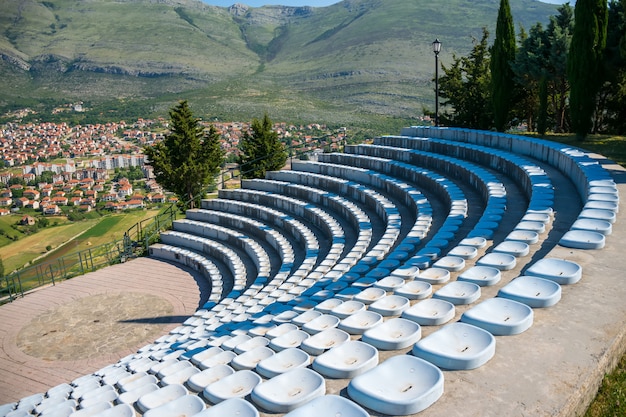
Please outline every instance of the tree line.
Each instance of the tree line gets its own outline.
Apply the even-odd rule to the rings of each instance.
[[[170,131],[161,142],[144,148],[144,152],[150,162],[157,182],[166,189],[175,193],[186,207],[193,208],[199,207],[200,201],[205,195],[208,189],[215,184],[215,180],[225,161],[224,151],[221,147],[220,136],[213,124],[207,130],[200,124],[200,120],[194,117],[186,99],[170,110]],[[272,122],[267,114],[260,120],[256,119],[252,121],[250,130],[243,133],[240,143],[240,154],[236,160],[240,164],[241,178],[263,178],[266,171],[279,170],[285,165],[288,156],[284,145],[279,139],[278,134],[274,131]]]
[[[583,139],[590,133],[625,134],[626,128],[626,0],[578,0],[574,9],[567,3],[559,7],[556,15],[550,17],[547,27],[538,22],[527,31],[522,26],[516,36],[508,0],[501,0],[496,25],[496,33],[493,45],[489,46],[489,31],[485,28],[480,39],[475,39],[473,48],[467,56],[454,56],[451,64],[442,66],[443,74],[439,80],[440,94],[445,111],[439,117],[444,125],[479,129],[504,131],[519,124],[526,124],[528,130],[544,134],[549,131],[557,133],[574,132],[579,139]]]

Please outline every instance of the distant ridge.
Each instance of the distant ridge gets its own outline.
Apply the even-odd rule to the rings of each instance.
[[[432,100],[433,59],[430,44],[436,36],[443,41],[442,62],[449,62],[451,54],[465,54],[472,46],[472,37],[480,36],[482,26],[494,27],[499,0],[447,0],[445,6],[430,0],[345,0],[327,7],[293,7],[285,6],[249,7],[241,3],[227,7],[217,7],[193,0],[30,0],[2,0],[0,10],[0,74],[6,82],[0,86],[0,107],[32,99],[145,100],[166,105],[182,95],[197,100],[206,112],[220,116],[258,114],[259,110],[269,108],[300,119],[342,112],[344,119],[358,113],[398,117],[411,116]],[[557,7],[534,0],[519,0],[511,4],[516,24],[528,28],[537,21],[546,22]]]

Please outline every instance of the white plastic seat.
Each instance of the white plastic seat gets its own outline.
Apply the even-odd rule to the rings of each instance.
[[[133,405],[139,398],[160,388],[154,383],[146,383],[138,386],[119,395],[117,401],[118,404],[128,404]]]
[[[248,330],[248,335],[251,337],[255,337],[260,336],[265,337],[267,333],[268,332],[278,326],[274,323],[266,323],[264,324],[260,324],[255,326]]]
[[[331,328],[318,333],[303,341],[300,348],[312,355],[319,355],[330,349],[350,340],[350,335],[345,331],[335,328]]]
[[[563,235],[559,241],[559,245],[570,248],[590,250],[593,249],[601,249],[605,246],[606,238],[604,234],[595,231],[587,230],[570,230]]]
[[[340,321],[340,319],[336,316],[328,314],[324,314],[307,323],[302,327],[304,331],[312,335],[331,328],[337,327]]]
[[[290,323],[284,323],[272,329],[266,333],[265,337],[271,340],[282,335],[294,330],[298,330],[298,326],[294,324]]]
[[[224,341],[220,346],[223,350],[228,351],[234,350],[236,346],[242,343],[251,339],[251,337],[247,335],[238,335],[230,338]]]
[[[463,313],[461,317],[461,321],[484,329],[496,336],[512,335],[521,333],[525,331],[532,325],[534,316],[533,311],[528,305],[506,298],[495,297],[484,301],[480,303]]]
[[[200,370],[193,366],[191,366],[180,370],[161,379],[161,386],[167,385],[176,384],[185,384],[190,377],[200,372]]]
[[[465,267],[465,259],[461,257],[457,256],[444,256],[435,262],[433,265],[434,268],[441,268],[453,272],[459,271]]]
[[[411,350],[413,354],[443,369],[456,370],[466,370],[478,368],[483,365],[493,357],[495,353],[496,342],[494,336],[485,330],[469,324],[458,322],[447,325],[418,341]]]
[[[545,223],[541,222],[529,221],[521,221],[515,226],[515,230],[527,230],[536,232],[540,234],[545,232]]]
[[[156,384],[158,381],[156,377],[145,372],[137,372],[139,373],[132,374],[128,377],[124,378],[117,383],[118,388],[121,393],[134,389],[142,385],[147,384]]]
[[[574,222],[570,228],[570,230],[575,230],[592,231],[606,235],[610,235],[612,232],[612,224],[608,221],[592,219],[579,219]]]
[[[471,282],[480,286],[491,286],[496,284],[500,281],[501,277],[501,273],[499,269],[491,267],[485,266],[475,266],[468,269],[459,275],[456,280],[460,281]]]
[[[192,391],[196,392],[200,392],[204,390],[207,386],[215,382],[224,377],[232,374],[235,372],[229,365],[220,364],[202,371],[194,375],[189,378],[186,384]]]
[[[518,241],[526,243],[530,245],[539,242],[539,235],[537,232],[525,230],[514,230],[509,233],[505,239],[505,241]]]
[[[442,268],[436,268],[432,267],[434,268],[429,268],[422,271],[414,278],[417,280],[424,281],[434,285],[435,284],[441,284],[449,281],[450,277],[450,271],[446,269]]]
[[[261,377],[251,370],[243,370],[227,376],[206,387],[203,391],[203,396],[214,405],[231,398],[242,398],[250,394],[253,388],[261,382]]]
[[[299,347],[302,342],[309,337],[308,333],[302,330],[293,330],[272,340],[269,345],[270,348],[277,352],[290,348],[295,348]]]
[[[287,323],[291,322],[293,319],[299,315],[299,313],[290,309],[279,314],[273,318],[273,321],[278,324]]]
[[[368,310],[381,314],[384,317],[394,316],[398,316],[405,310],[410,307],[410,303],[408,299],[404,297],[397,295],[390,295],[382,298],[375,302],[370,305]]]
[[[374,284],[374,288],[380,288],[386,291],[393,291],[398,288],[399,288],[405,284],[405,279],[399,276],[390,275],[390,276],[384,278]]]
[[[359,293],[354,296],[354,300],[362,303],[368,305],[386,296],[386,290],[381,288],[376,287],[370,287],[363,290]]]
[[[300,314],[292,320],[292,323],[300,327],[323,314],[319,311],[313,310],[309,310],[305,312]]]
[[[477,248],[475,246],[463,245],[459,245],[449,251],[448,255],[461,258],[465,260],[473,259],[477,256],[478,252]]]
[[[273,377],[300,367],[307,367],[310,363],[310,357],[307,353],[300,349],[294,348],[289,348],[282,351],[263,360],[257,364],[256,371],[263,376],[267,378],[273,378]]]
[[[73,388],[70,384],[64,383],[63,383],[51,388],[47,391],[46,395],[48,398],[57,396],[58,395],[62,395],[66,397],[68,397],[71,392],[73,391],[74,387]],[[0,416],[1,414],[2,407],[5,407],[6,405],[0,407]]]
[[[462,240],[461,239],[460,245],[467,246],[472,246],[479,249],[485,247],[487,243],[487,239],[483,237],[469,237]]]
[[[157,375],[161,379],[165,377],[178,372],[186,368],[193,367],[193,365],[188,361],[176,361],[176,362],[160,370],[159,371]]]
[[[77,402],[73,399],[63,399],[63,401],[49,406],[44,408],[40,411],[38,415],[42,417],[67,417],[75,411],[77,407]]]
[[[353,335],[363,334],[367,330],[376,326],[383,322],[383,318],[381,314],[371,311],[364,310],[347,317],[339,323],[339,329],[343,330]]]
[[[170,417],[174,415],[179,416],[193,416],[199,413],[206,408],[203,400],[199,397],[195,395],[185,395],[162,405],[156,408],[151,409],[144,413],[142,417]]]
[[[422,359],[406,355],[398,355],[391,358],[367,372],[354,378],[348,385],[348,395],[356,402],[370,409],[383,414],[397,416],[414,414],[424,410],[429,407],[441,397],[444,391],[444,375],[437,367]]]
[[[325,391],[325,379],[316,372],[306,368],[300,368],[278,375],[271,379],[256,386],[253,390],[251,395],[252,401],[268,411],[279,413],[285,413],[293,410],[317,397],[324,395]]]
[[[339,305],[331,310],[331,314],[343,319],[360,311],[364,311],[366,307],[364,303],[355,300],[351,300],[343,303]]]
[[[602,220],[607,221],[611,223],[615,223],[616,219],[616,213],[610,210],[596,209],[582,209],[578,217],[580,219],[589,219]],[[603,200],[597,199],[596,201],[616,201],[614,200]]]
[[[264,359],[268,358],[274,354],[273,350],[266,346],[259,346],[259,347],[243,353],[237,356],[231,361],[230,365],[236,370],[249,370],[254,369],[259,362]]]
[[[259,412],[254,406],[244,399],[236,397],[238,398],[231,398],[221,402],[218,404],[208,408],[201,412],[192,417],[223,417],[227,416],[248,417],[259,417]]]
[[[434,326],[443,324],[451,320],[455,314],[455,306],[450,302],[443,300],[430,298],[423,300],[409,308],[402,313],[401,317],[415,322],[423,326]]]
[[[86,407],[81,404],[81,409],[70,414],[70,417],[91,417],[95,415],[112,407],[112,403],[107,401],[102,402],[98,402],[90,406]]]
[[[406,280],[413,280],[419,272],[419,267],[414,265],[403,265],[393,270],[391,276],[397,276],[402,278]]]
[[[449,302],[455,305],[461,305],[470,304],[479,299],[481,295],[480,286],[474,283],[465,281],[454,281],[445,285],[433,294],[433,298],[441,299]]]
[[[479,266],[486,266],[495,268],[501,270],[509,270],[514,268],[516,264],[516,259],[513,255],[502,253],[488,253],[478,260],[476,264]]]
[[[542,258],[525,271],[525,275],[534,276],[546,279],[551,280],[561,285],[569,285],[578,282],[582,277],[582,267],[575,262],[556,258]]]
[[[93,416],[94,417],[135,417],[136,413],[133,407],[127,404],[118,404]]]
[[[379,357],[377,349],[366,343],[358,341],[349,341],[331,349],[317,357],[313,362],[312,366],[314,370],[329,378],[352,378],[365,372],[378,364]]]
[[[288,413],[283,417],[308,417],[331,416],[362,417],[369,417],[369,414],[357,404],[343,397],[336,395],[325,395],[316,398]]]
[[[198,366],[201,370],[204,370],[220,364],[228,365],[237,355],[232,351],[224,351],[208,358],[199,363]]]
[[[432,292],[432,286],[430,283],[423,281],[409,281],[402,286],[394,290],[394,295],[399,295],[405,297],[410,300],[417,300],[427,298]]]
[[[362,341],[367,343],[381,350],[396,350],[405,348],[410,346],[417,342],[421,337],[421,328],[419,324],[409,320],[401,318],[393,318],[373,328],[368,330],[363,334]]]
[[[324,314],[328,314],[329,313],[336,307],[340,304],[341,304],[345,301],[335,298],[333,298],[323,301],[313,308],[316,310]]]
[[[144,413],[150,410],[158,407],[176,399],[184,396],[188,394],[188,390],[182,385],[178,384],[169,385],[146,394],[139,398],[136,405],[138,409]]]
[[[493,248],[492,252],[497,253],[502,253],[511,255],[517,257],[521,257],[525,256],[529,254],[530,248],[528,244],[524,242],[518,241],[514,241],[510,240],[508,241],[504,241],[499,244]]]
[[[259,347],[266,346],[271,342],[268,338],[257,336],[243,342],[235,346],[233,350],[236,354],[241,354]]]
[[[532,308],[545,308],[555,305],[561,298],[561,286],[557,283],[553,281],[531,276],[521,276],[516,278],[499,290],[498,296],[514,300],[525,304]]]

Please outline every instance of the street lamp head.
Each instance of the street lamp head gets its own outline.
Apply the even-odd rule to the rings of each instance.
[[[434,42],[432,42],[433,53],[434,51],[435,55],[438,55],[441,50],[441,42],[437,39],[436,38]]]

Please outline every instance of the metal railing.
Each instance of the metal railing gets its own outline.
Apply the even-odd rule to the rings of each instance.
[[[45,285],[53,285],[58,281],[66,279],[99,269],[99,268],[121,262],[124,249],[122,240],[119,240],[63,256],[50,261],[45,261],[29,267],[21,269],[3,277],[0,283],[0,304],[11,301],[18,296],[22,297],[29,291]]]
[[[124,253],[122,261],[147,253],[148,248],[151,244],[156,242],[161,231],[171,228],[173,223],[176,219],[178,211],[177,203],[172,203],[162,212],[151,218],[140,221],[126,231],[123,238]]]
[[[0,278],[0,303],[11,302],[17,297],[22,297],[29,291],[45,285],[53,285],[58,281],[85,274],[106,266],[124,262],[129,259],[145,254],[149,245],[157,241],[160,232],[170,228],[176,217],[178,209],[175,204],[171,204],[164,211],[153,217],[142,220],[127,230],[122,239],[73,253],[47,261],[41,262],[29,267],[21,269]]]

